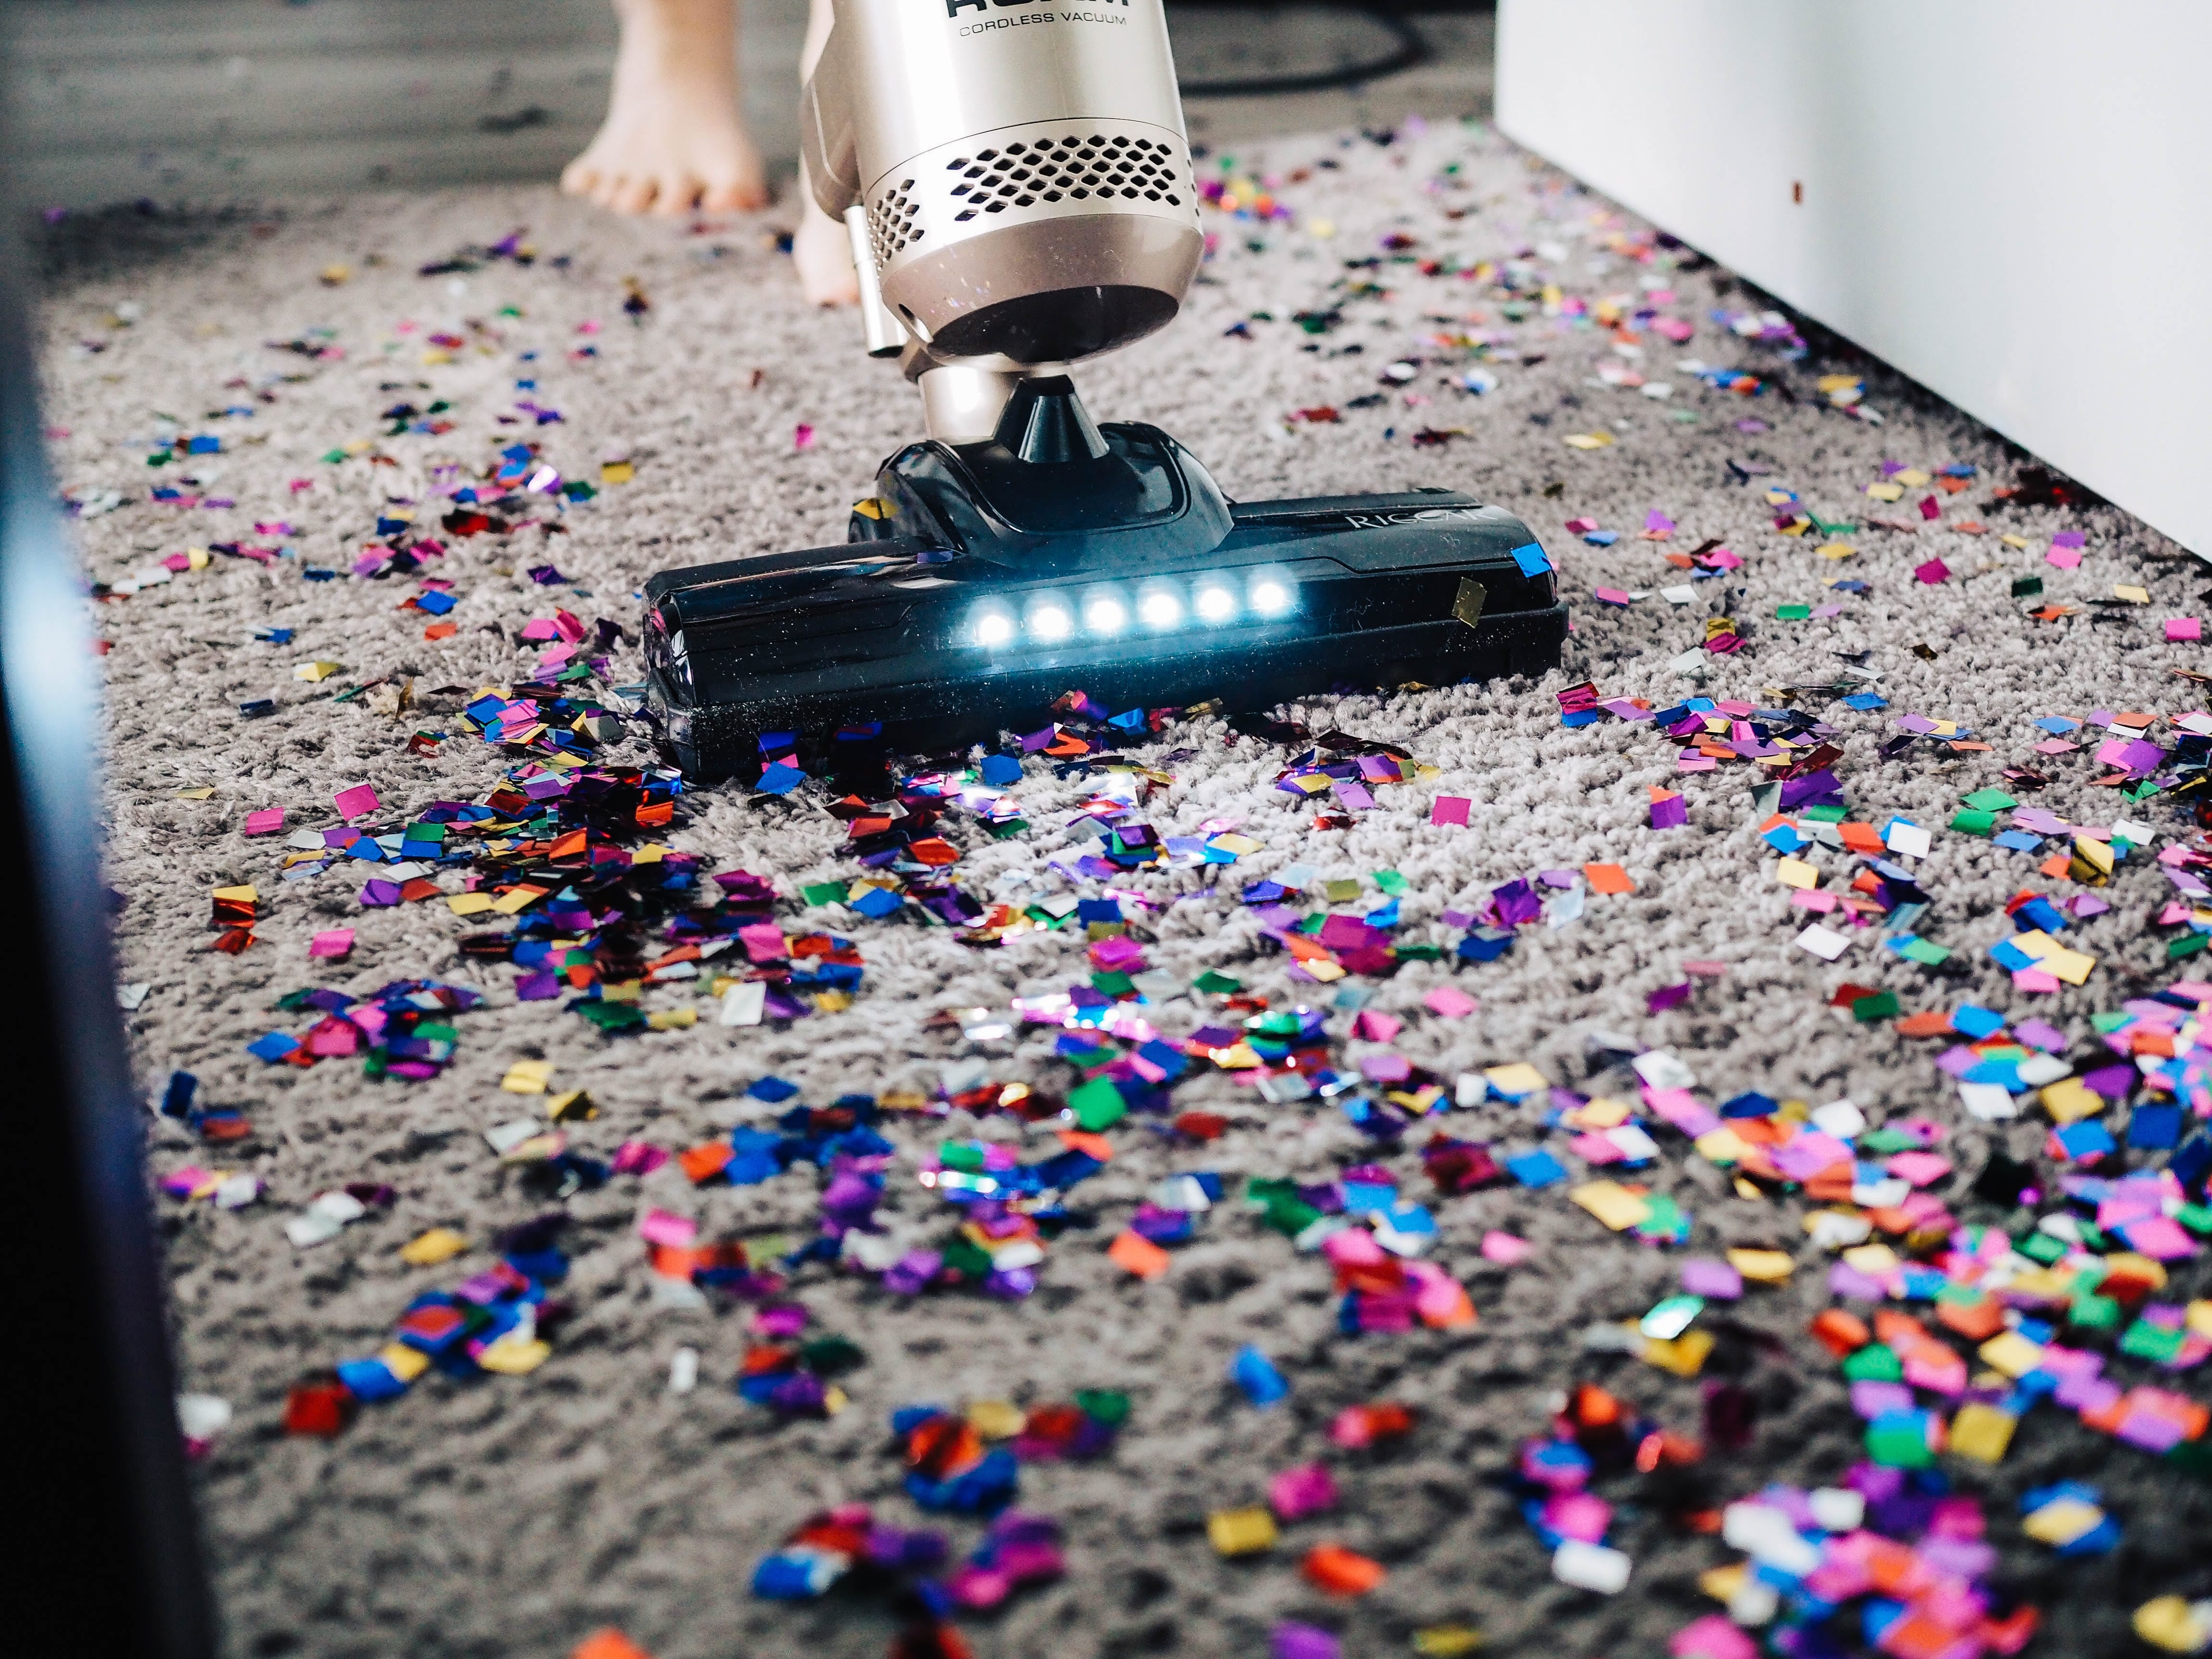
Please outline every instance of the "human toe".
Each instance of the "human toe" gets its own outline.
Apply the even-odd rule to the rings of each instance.
[[[658,181],[651,174],[623,179],[614,191],[608,204],[616,211],[629,214],[642,214],[650,208],[657,193]]]
[[[659,179],[656,185],[652,211],[659,216],[678,218],[688,216],[703,193],[704,186],[699,179],[689,174],[678,173]]]
[[[702,210],[708,211],[753,211],[766,206],[769,198],[764,179],[756,172],[728,176],[709,184],[701,203]]]

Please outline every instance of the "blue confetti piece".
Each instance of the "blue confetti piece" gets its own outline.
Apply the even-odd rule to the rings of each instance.
[[[1553,568],[1540,544],[1533,542],[1512,550],[1510,556],[1524,576],[1534,577],[1551,571]]]
[[[758,792],[780,797],[787,795],[806,780],[807,775],[797,768],[778,761],[768,767],[762,775],[756,787]]]
[[[284,1032],[271,1031],[248,1046],[247,1052],[269,1063],[281,1062],[301,1047],[297,1040]]]
[[[2003,1016],[1996,1012],[1975,1005],[1960,1005],[1952,1016],[1950,1022],[1954,1030],[1973,1041],[1980,1041],[2002,1029],[2005,1023]]]
[[[1020,781],[1022,769],[1019,760],[1006,755],[992,754],[983,757],[980,768],[981,779],[985,785],[995,788],[1005,788]]]
[[[902,908],[905,901],[899,893],[880,887],[873,887],[852,903],[852,908],[872,920],[880,920]]]
[[[1254,1406],[1265,1410],[1287,1397],[1291,1387],[1273,1364],[1255,1346],[1247,1345],[1238,1351],[1229,1370],[1231,1377]]]
[[[1567,1171],[1549,1151],[1540,1148],[1510,1157],[1505,1161],[1505,1167],[1522,1184],[1532,1189],[1540,1189],[1557,1183],[1566,1179]]]

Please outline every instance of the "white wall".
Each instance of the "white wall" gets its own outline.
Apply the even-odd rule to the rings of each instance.
[[[2212,0],[1499,0],[1497,123],[1509,136],[1856,343],[2197,553],[2212,553]]]

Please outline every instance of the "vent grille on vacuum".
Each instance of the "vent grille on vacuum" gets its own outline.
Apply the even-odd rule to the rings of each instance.
[[[1069,134],[1017,142],[950,161],[945,171],[960,175],[949,193],[963,204],[953,217],[957,223],[1043,203],[1099,198],[1143,199],[1181,208],[1183,185],[1180,159],[1169,143],[1139,137]]]
[[[912,194],[916,181],[910,177],[878,198],[869,211],[868,221],[872,243],[878,267],[887,264],[894,255],[923,238],[926,230],[914,223],[919,205]]]

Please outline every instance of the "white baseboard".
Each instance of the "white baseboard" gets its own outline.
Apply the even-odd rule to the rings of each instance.
[[[1883,359],[2200,555],[2212,559],[2212,495],[2203,470],[2212,426],[2212,334],[2202,314],[2212,283],[2212,108],[2203,79],[2212,56],[2212,4],[2187,0],[2085,5],[2075,0],[1500,0],[1497,122],[1508,135]]]

